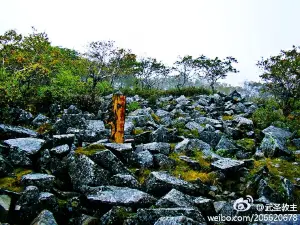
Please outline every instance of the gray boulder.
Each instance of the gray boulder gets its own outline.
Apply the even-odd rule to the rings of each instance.
[[[219,150],[220,149],[228,151],[228,153],[233,154],[238,149],[235,145],[233,141],[229,139],[225,136],[222,136],[219,142],[216,147],[216,150]]]
[[[263,130],[262,132],[265,134],[269,134],[274,137],[275,137],[281,141],[283,141],[291,137],[292,135],[292,133],[281,128],[278,128],[273,126],[269,126],[269,127]]]
[[[136,146],[136,152],[147,151],[149,151],[154,154],[159,153],[167,155],[170,153],[171,148],[169,143],[159,142],[153,142],[151,143],[143,144]]]
[[[169,132],[168,131],[165,127],[161,126],[159,128],[154,131],[150,134],[150,141],[153,142],[168,142],[170,138]]]
[[[71,105],[70,105],[68,109],[66,111],[67,114],[80,114],[83,112],[76,107],[77,106]]]
[[[249,131],[253,130],[254,126],[253,121],[249,119],[239,116],[237,116],[237,117],[233,119],[233,123],[236,124],[236,128],[237,128],[243,131]]]
[[[44,140],[35,138],[15,138],[17,139],[13,139],[5,140],[4,143],[7,144],[10,148],[11,150],[16,149],[18,149],[18,151],[22,151],[26,152],[27,155],[33,155],[39,152],[45,142]]]
[[[134,129],[135,127],[134,123],[130,121],[126,120],[125,121],[124,130],[124,134],[126,135],[130,135]]]
[[[11,197],[10,197],[7,195],[0,195],[0,221],[7,221],[7,217],[10,209],[11,203]]]
[[[188,122],[185,126],[186,128],[192,131],[193,130],[197,130],[198,134],[200,134],[203,130],[204,132],[204,128],[199,124],[195,122],[191,121],[192,122]]]
[[[43,210],[31,223],[31,225],[57,225],[57,223],[53,215],[53,213],[48,210]]]
[[[200,136],[199,139],[209,144],[214,148],[216,147],[216,146],[219,142],[222,136],[222,134],[218,131],[213,132],[207,131],[203,131]]]
[[[140,187],[140,185],[138,181],[132,175],[124,174],[117,174],[111,177],[111,181],[112,185],[122,187],[127,187],[135,189],[139,189]]]
[[[119,159],[109,150],[103,150],[91,155],[91,159],[100,166],[109,171],[113,174],[119,174],[117,173],[124,174],[131,174],[131,173]]]
[[[156,206],[160,207],[161,208],[167,208],[186,207],[193,207],[193,197],[192,197],[181,192],[175,189],[172,189],[171,191],[167,193],[167,194],[157,201]]]
[[[57,120],[53,127],[57,132],[59,134],[65,134],[69,128],[83,129],[83,130],[87,127],[87,123],[85,118],[84,118],[82,114],[63,114],[61,118],[62,119]]]
[[[50,152],[56,155],[66,155],[70,150],[70,149],[69,145],[65,144],[63,145],[57,146],[51,149]]]
[[[68,159],[69,161],[68,173],[71,179],[73,186],[74,190],[80,190],[81,186],[85,185],[88,186],[95,186],[104,185],[108,183],[108,180],[109,172],[103,169],[99,166],[93,161],[91,159],[84,155],[81,155],[77,156],[73,156]]]
[[[154,225],[202,225],[205,224],[201,222],[201,223],[194,220],[185,216],[177,216],[173,217],[162,217],[157,220]]]
[[[13,168],[11,164],[0,154],[0,177],[3,177],[7,175],[13,171]]]
[[[125,187],[107,186],[99,186],[101,187],[97,187],[97,192],[91,193],[87,195],[87,200],[92,204],[104,204],[114,206],[112,205],[135,207],[148,207],[155,203],[156,199],[152,196],[146,193],[139,190],[129,188]]]
[[[54,147],[57,146],[66,144],[71,145],[74,143],[75,139],[75,135],[73,134],[63,134],[61,135],[53,135],[53,145]]]
[[[204,214],[207,215],[214,215],[216,214],[213,203],[213,200],[206,198],[202,197],[198,197],[194,199],[193,204],[195,206]]]
[[[0,138],[1,140],[17,138],[30,137],[37,137],[38,133],[34,131],[23,127],[17,126],[13,126],[2,124],[0,124]]]
[[[184,216],[192,219],[204,225],[206,225],[205,219],[199,210],[192,208],[161,208],[157,209],[138,209],[137,212],[137,216],[142,225],[151,225],[155,223],[159,218],[164,217],[171,217]]]
[[[56,176],[46,174],[34,173],[30,174],[29,174],[22,176],[21,180],[21,184],[24,186],[35,186],[39,188],[40,190],[49,191],[51,190],[54,185],[55,177]]]
[[[244,166],[244,162],[242,161],[232,159],[228,158],[223,158],[211,163],[212,168],[219,170],[222,172],[227,174],[238,171],[238,169],[242,168]]]
[[[104,143],[104,146],[108,149],[112,151],[112,153],[116,155],[121,161],[125,162],[129,162],[132,158],[133,151],[132,144],[130,143],[119,144],[117,143]]]
[[[176,165],[176,161],[163,154],[155,154],[154,156],[153,154],[153,158],[154,166],[155,168],[164,169],[170,169],[175,167]]]
[[[153,167],[153,157],[151,153],[147,150],[146,150],[144,151],[143,151],[136,153],[136,158],[137,164],[140,166],[138,167],[145,168],[149,168]]]
[[[47,123],[49,122],[49,118],[41,114],[38,114],[32,122],[33,125],[37,127],[42,125],[43,124]]]
[[[285,156],[287,155],[288,156],[292,154],[286,147],[284,142],[283,139],[279,139],[278,137],[273,136],[269,133],[266,133],[264,138],[261,143],[260,148],[264,155],[268,157]]]
[[[157,196],[161,196],[167,193],[172,189],[176,189],[185,193],[193,195],[198,194],[204,194],[206,190],[205,186],[200,187],[196,185],[190,183],[183,180],[170,175],[166,172],[151,172],[144,184],[145,186],[146,191],[153,194]]]

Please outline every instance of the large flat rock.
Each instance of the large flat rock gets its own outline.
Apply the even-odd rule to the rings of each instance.
[[[120,206],[141,207],[146,207],[150,206],[155,203],[156,199],[152,196],[146,193],[136,189],[127,188],[127,187],[105,186],[100,186],[102,187],[97,187],[98,191],[95,193],[87,195],[88,202],[101,204],[116,205]]]
[[[9,139],[4,141],[4,143],[8,145],[11,149],[16,148],[21,149],[19,150],[24,151],[29,155],[33,155],[39,152],[41,149],[45,141],[45,140],[40,139],[36,138],[18,138],[14,139]]]

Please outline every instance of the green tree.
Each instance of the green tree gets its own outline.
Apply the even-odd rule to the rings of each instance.
[[[216,82],[220,79],[224,79],[227,75],[229,73],[235,73],[240,72],[232,66],[232,63],[237,63],[236,59],[232,57],[226,57],[226,58],[222,60],[217,57],[213,59],[211,59],[203,55],[201,55],[201,56],[196,59],[195,59],[194,63],[197,69],[199,75],[207,80],[213,92],[215,92],[215,86]]]
[[[300,47],[293,46],[292,50],[281,50],[279,54],[266,59],[262,58],[262,60],[258,61],[257,65],[263,72],[260,76],[265,82],[266,87],[267,91],[271,92],[280,102],[283,109],[284,115],[288,115],[291,111],[294,103],[296,99],[299,99],[300,95],[300,50],[299,52]]]
[[[138,61],[137,68],[135,71],[135,75],[138,81],[142,88],[145,88],[150,89],[156,87],[160,78],[167,76],[169,73],[169,68],[167,67],[161,62],[154,58],[149,57],[147,58],[141,57]]]
[[[188,85],[190,81],[192,76],[194,75],[196,71],[195,69],[196,69],[193,57],[188,55],[187,56],[181,57],[175,62],[173,67],[172,69],[175,73],[175,77],[177,85],[176,85],[178,89],[179,89]]]
[[[130,74],[135,67],[136,63],[136,56],[129,50],[116,47],[113,41],[98,41],[89,43],[87,51],[84,55],[87,59],[88,77],[92,79],[92,90],[94,90],[99,82],[108,80],[112,86],[117,76],[125,75]]]

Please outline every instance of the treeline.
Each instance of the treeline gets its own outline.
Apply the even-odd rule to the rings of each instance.
[[[50,103],[57,102],[62,104],[72,102],[88,106],[94,104],[98,96],[111,92],[114,88],[129,88],[137,90],[154,89],[168,89],[173,86],[179,90],[185,87],[190,87],[195,85],[192,78],[206,78],[213,91],[217,80],[226,76],[228,72],[238,72],[231,64],[237,62],[232,56],[222,60],[218,58],[210,59],[202,55],[195,59],[190,56],[184,56],[174,63],[174,67],[169,67],[157,59],[148,57],[137,57],[131,50],[117,47],[113,41],[99,41],[89,43],[84,54],[74,50],[52,45],[46,33],[37,31],[33,28],[33,33],[24,36],[11,29],[0,36],[0,56],[1,60],[0,75],[0,103],[2,107],[7,106],[34,107],[38,107],[45,112]]]
[[[33,29],[32,33],[25,35],[20,34],[13,30],[9,30],[0,36],[0,108],[19,107],[33,111],[47,111],[52,103],[67,104],[76,104],[84,109],[92,110],[99,103],[99,96],[111,93],[114,89],[121,89],[126,93],[138,93],[154,97],[154,93],[164,94],[163,89],[175,89],[168,93],[182,94],[207,94],[215,91],[218,80],[225,78],[230,73],[236,73],[240,72],[233,66],[238,61],[231,56],[221,59],[217,57],[212,59],[202,55],[198,57],[186,56],[179,57],[177,61],[170,67],[155,58],[136,56],[131,50],[117,47],[113,41],[99,41],[88,43],[86,50],[82,53],[75,50],[52,45],[46,33]],[[295,99],[299,98],[300,55],[299,48],[293,46],[293,50],[281,51],[279,55],[260,60],[257,65],[262,69],[261,78],[266,82],[255,86],[262,86],[267,91],[275,96],[283,109],[286,116],[295,107]],[[211,91],[199,86],[205,82],[209,85]]]

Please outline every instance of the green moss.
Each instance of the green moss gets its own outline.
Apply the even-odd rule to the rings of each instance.
[[[158,117],[155,113],[151,113],[151,115],[153,119],[156,123],[160,123],[160,117]]]
[[[242,139],[241,139],[236,142],[238,146],[242,147],[244,149],[249,152],[254,152],[255,150],[255,141],[254,139],[244,138]]]
[[[140,109],[140,104],[137,102],[133,102],[129,103],[126,107],[127,108],[129,112],[136,111],[134,110]]]
[[[100,144],[92,144],[85,148],[79,147],[75,150],[75,153],[78,154],[82,154],[87,156],[92,155],[100,151],[105,150],[106,150],[105,146]]]
[[[202,115],[206,115],[206,111],[200,107],[195,107],[195,111],[196,110]]]
[[[185,127],[185,123],[183,122],[178,122],[176,123],[172,126],[178,129],[184,129]]]
[[[223,121],[232,120],[233,118],[233,116],[229,115],[223,115],[222,118]]]
[[[227,149],[218,149],[216,152],[217,154],[223,157],[229,157],[230,155]]]
[[[248,175],[248,180],[251,180],[263,166],[267,166],[269,170],[268,183],[275,191],[282,194],[284,192],[280,178],[280,176],[282,176],[288,179],[293,183],[296,184],[296,182],[294,178],[299,177],[300,177],[300,171],[297,166],[296,166],[292,164],[293,162],[286,161],[279,158],[269,159],[271,158],[265,158],[267,159],[257,160],[259,161],[254,161],[254,168],[250,170],[249,177]],[[300,192],[295,191],[294,196],[296,201],[300,204]],[[279,165],[279,167],[278,167],[274,165]]]
[[[195,138],[199,138],[199,131],[196,129],[194,129],[190,131],[191,135]]]
[[[66,200],[58,199],[57,200],[58,204],[60,208],[64,208],[62,207],[66,206],[67,202]]]
[[[170,143],[170,148],[172,152],[173,152],[175,148],[177,143]]]
[[[179,156],[184,154],[181,154],[173,153],[168,156],[172,159],[176,161],[176,165],[175,169],[169,170],[170,174],[171,174],[176,177],[183,179],[187,181],[194,181],[198,179],[199,179],[204,183],[209,184],[213,184],[215,180],[215,177],[213,173],[209,173],[210,167],[210,163],[205,160],[202,156],[202,153],[196,153],[192,158],[198,161],[201,167],[201,171],[197,171],[190,168],[190,167],[187,163],[182,160],[180,160]]]
[[[0,186],[1,188],[16,192],[22,192],[23,190],[23,188],[20,183],[21,181],[22,176],[23,176],[32,172],[32,170],[20,168],[18,168],[14,170],[14,176],[10,177],[6,177],[0,178]]]
[[[134,135],[138,135],[144,132],[145,131],[139,128],[137,128],[133,130],[132,133]]]
[[[293,151],[299,150],[298,149],[298,148],[290,143],[287,145],[288,150]]]
[[[138,178],[137,176],[139,183],[143,184],[148,177],[150,175],[151,171],[150,169],[140,169],[138,174]]]

